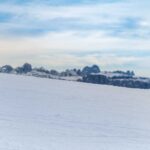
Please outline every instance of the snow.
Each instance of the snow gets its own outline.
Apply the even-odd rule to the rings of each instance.
[[[92,73],[92,75],[103,75],[109,78],[118,77],[133,77],[133,76],[126,74],[121,73],[109,72],[105,72],[107,71],[103,72],[97,73]]]
[[[150,90],[132,89],[103,85],[99,85],[69,81],[54,80],[48,79],[14,75],[0,74],[0,150],[150,150]]]

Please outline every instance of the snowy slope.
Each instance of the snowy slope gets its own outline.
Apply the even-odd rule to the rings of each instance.
[[[0,74],[0,150],[150,150],[150,90],[132,89],[108,86],[65,81],[45,79],[39,78]]]

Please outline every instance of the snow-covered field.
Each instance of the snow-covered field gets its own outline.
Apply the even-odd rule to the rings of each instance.
[[[150,150],[150,90],[130,89],[110,86],[89,84],[67,81],[54,80],[22,76],[0,74],[0,150]]]

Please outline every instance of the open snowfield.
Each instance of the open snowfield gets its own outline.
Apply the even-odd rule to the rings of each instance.
[[[0,150],[150,150],[150,90],[132,89],[108,86],[65,81],[53,80],[40,78],[12,75],[0,74]]]

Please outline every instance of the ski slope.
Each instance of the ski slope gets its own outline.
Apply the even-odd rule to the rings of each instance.
[[[83,83],[68,81],[63,81],[23,76],[0,74],[0,150],[150,150],[150,90],[133,89]]]

